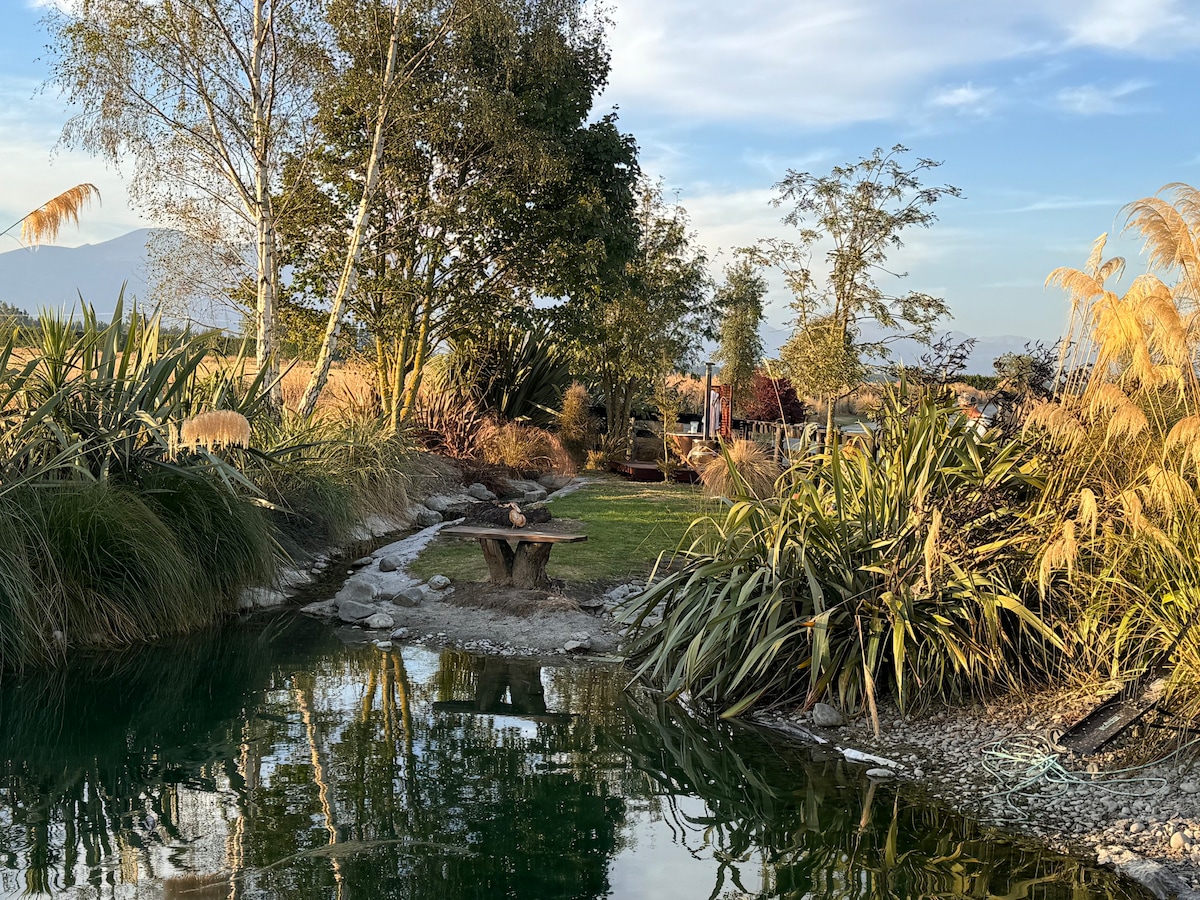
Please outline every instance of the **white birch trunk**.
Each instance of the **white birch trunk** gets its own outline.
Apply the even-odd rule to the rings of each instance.
[[[326,383],[339,338],[346,302],[356,283],[363,235],[369,223],[371,203],[378,183],[384,129],[386,124],[388,104],[394,83],[402,16],[403,0],[397,0],[375,126],[362,195],[349,238],[345,263],[331,304],[326,330],[313,370],[298,407],[299,414],[306,417],[311,415]]]

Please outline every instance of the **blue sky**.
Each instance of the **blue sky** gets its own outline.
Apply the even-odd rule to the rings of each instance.
[[[895,266],[908,272],[907,287],[945,296],[955,317],[946,327],[978,335],[1014,334],[1051,339],[1062,329],[1064,304],[1060,293],[1042,288],[1047,272],[1059,265],[1081,266],[1096,235],[1120,229],[1120,207],[1173,181],[1200,182],[1200,123],[1193,114],[1195,85],[1200,82],[1200,4],[1173,0],[798,0],[612,0],[613,73],[599,112],[617,104],[622,126],[640,141],[644,169],[663,180],[690,212],[695,230],[719,268],[732,248],[786,232],[769,200],[788,167],[820,173],[881,147],[903,142],[917,155],[945,161],[932,177],[962,188],[966,199],[943,201],[934,228],[911,234]],[[86,156],[50,152],[68,113],[53,93],[34,94],[45,75],[38,7],[33,0],[0,0],[0,211],[6,225],[64,188],[87,179],[101,186],[104,205],[88,213],[83,228],[62,233],[63,244],[95,242],[150,224],[127,206],[120,178]],[[786,334],[787,297],[775,287],[765,335],[772,346]],[[1138,273],[1138,244],[1127,239],[1115,245]]]

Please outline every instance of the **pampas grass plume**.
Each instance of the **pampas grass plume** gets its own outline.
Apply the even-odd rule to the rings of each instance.
[[[212,410],[197,415],[184,421],[181,426],[179,436],[180,444],[185,447],[204,447],[210,451],[219,446],[229,447],[236,446],[246,447],[250,444],[251,432],[250,425],[246,417],[239,413],[227,410]]]

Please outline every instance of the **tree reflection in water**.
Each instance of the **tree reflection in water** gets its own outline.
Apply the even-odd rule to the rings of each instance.
[[[1017,896],[1090,898],[1125,896],[1111,877],[1071,861],[1001,841],[910,796],[903,787],[866,788],[857,772],[749,731],[700,721],[679,708],[625,696],[623,671],[589,666],[546,668],[535,662],[408,648],[402,653],[344,647],[323,626],[284,615],[117,657],[77,661],[65,670],[7,679],[0,686],[0,897],[47,893],[65,897],[266,898],[595,898],[614,895],[612,878],[647,827],[693,851],[670,877],[682,897],[723,896],[734,890],[765,897]]]
[[[634,764],[665,798],[664,810],[683,842],[692,843],[695,854],[707,849],[720,864],[710,896],[716,898],[730,886],[757,897],[889,900],[893,898],[1137,898],[1150,896],[1103,870],[1001,834],[928,803],[911,785],[864,783],[862,769],[817,748],[808,749],[754,728],[696,718],[678,705],[631,699],[626,710],[634,727],[626,746]],[[676,799],[695,796],[705,801],[703,815],[686,814]],[[748,870],[757,884],[743,883]]]

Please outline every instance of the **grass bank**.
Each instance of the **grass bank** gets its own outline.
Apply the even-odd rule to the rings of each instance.
[[[678,484],[640,484],[605,475],[594,477],[592,484],[549,504],[556,520],[576,522],[589,539],[581,544],[564,545],[553,552],[547,569],[551,577],[571,583],[608,582],[649,574],[661,552],[675,551],[692,521],[698,516],[714,511],[718,505],[705,498],[698,487]],[[413,573],[423,578],[442,573],[457,582],[480,582],[486,580],[486,568],[477,543],[440,536],[425,550],[412,566]]]

